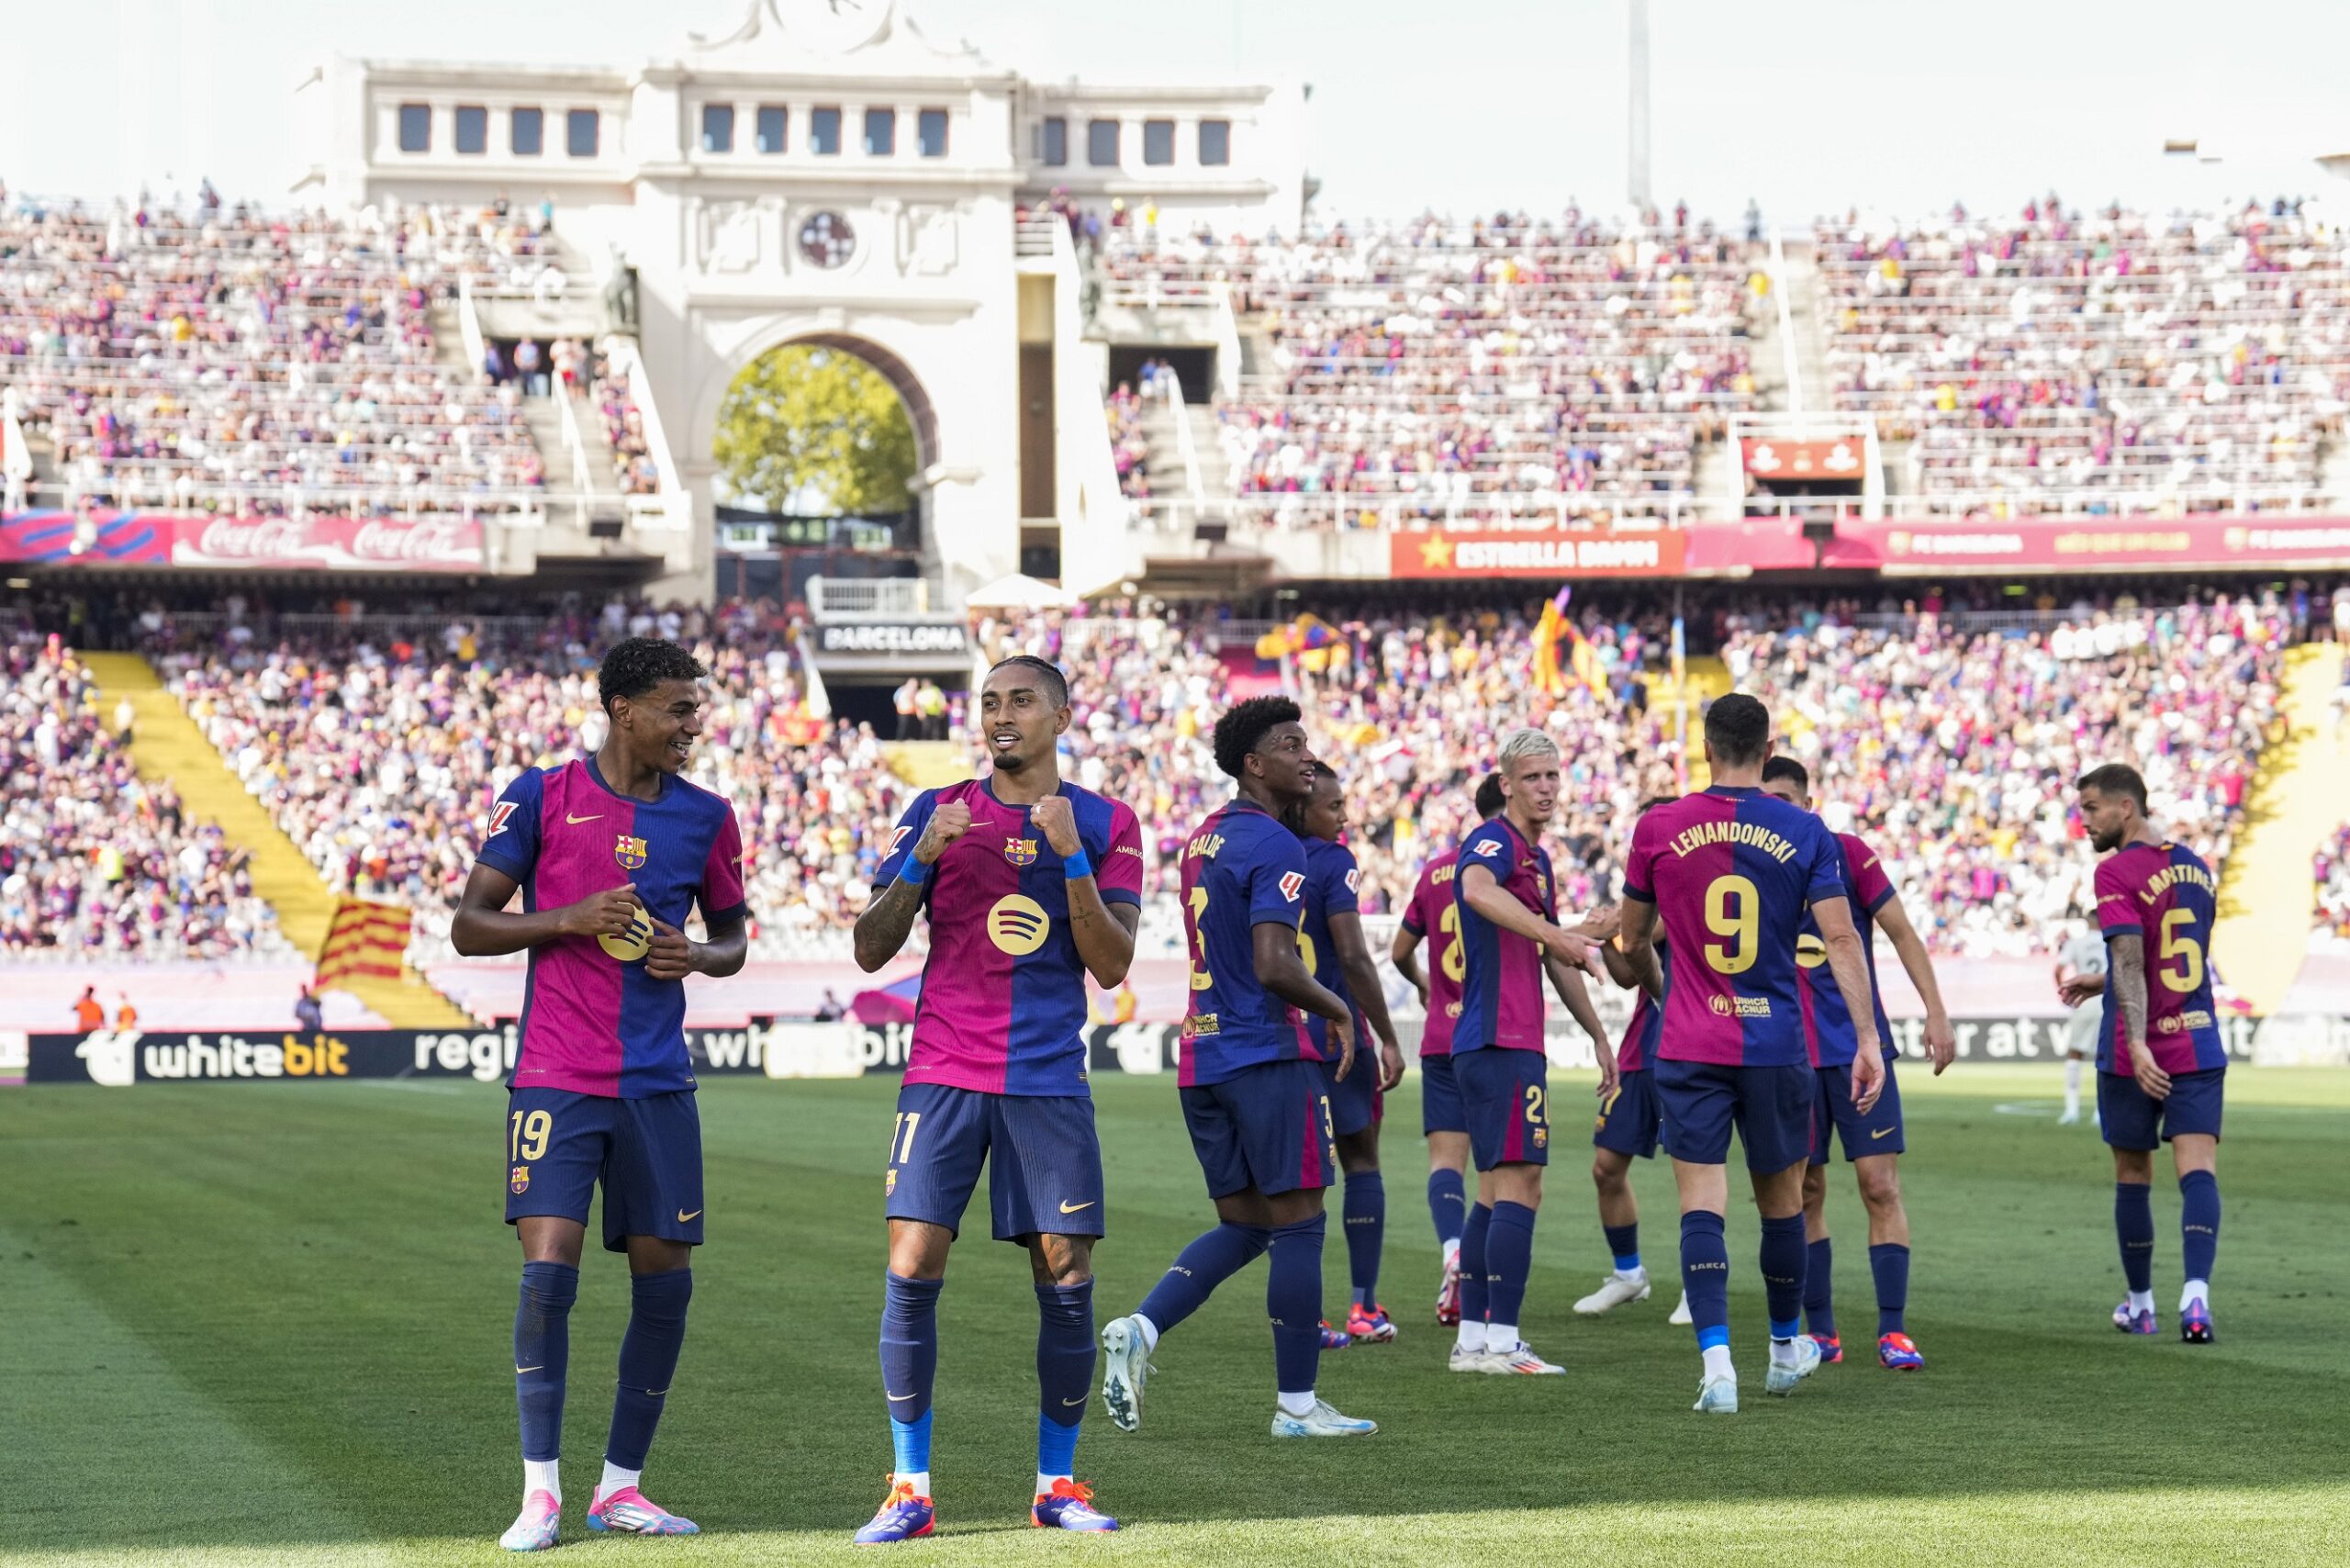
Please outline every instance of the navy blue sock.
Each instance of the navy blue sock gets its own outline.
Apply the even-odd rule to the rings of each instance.
[[[2215,1260],[2221,1217],[2221,1204],[2215,1172],[2196,1170],[2182,1176],[2177,1180],[2182,1201],[2183,1257],[2186,1279],[2209,1282]]]
[[[1090,1394],[1095,1366],[1092,1307],[1093,1282],[1091,1279],[1075,1285],[1041,1283],[1035,1286],[1041,1314],[1036,1352],[1040,1406],[1038,1472],[1047,1475],[1070,1474],[1079,1428]]]
[[[552,1461],[559,1458],[568,1350],[568,1316],[576,1297],[578,1269],[553,1262],[526,1262],[522,1267],[519,1303],[514,1326],[514,1361],[523,1458],[532,1461]]]
[[[1803,1297],[1803,1311],[1807,1331],[1816,1337],[1835,1338],[1837,1333],[1832,1303],[1832,1238],[1823,1238],[1808,1243]]]
[[[1696,1338],[1701,1350],[1729,1344],[1728,1306],[1729,1265],[1723,1215],[1707,1211],[1684,1212],[1681,1223],[1681,1267]]]
[[[692,1271],[688,1268],[632,1276],[632,1312],[619,1356],[619,1378],[606,1461],[624,1470],[642,1470],[652,1442],[679,1358],[692,1289]]]
[[[1318,1213],[1307,1220],[1274,1229],[1271,1238],[1267,1302],[1274,1342],[1277,1393],[1303,1394],[1315,1389],[1320,1350],[1320,1324],[1322,1317],[1322,1261],[1326,1215]]]
[[[1801,1332],[1807,1255],[1804,1217],[1799,1214],[1775,1218],[1765,1216],[1760,1221],[1762,1233],[1759,1263],[1763,1279],[1773,1338],[1791,1338]]]
[[[1518,1325],[1530,1271],[1536,1210],[1506,1200],[1494,1204],[1485,1249],[1488,1267],[1488,1317],[1494,1323]]]
[[[900,1473],[923,1473],[929,1469],[931,1404],[938,1351],[935,1314],[943,1280],[919,1280],[885,1273],[886,1291],[879,1341],[879,1355],[897,1468]]]
[[[1431,1170],[1427,1182],[1427,1200],[1435,1230],[1440,1244],[1458,1241],[1462,1234],[1467,1204],[1464,1181],[1461,1172],[1448,1168]]]
[[[1263,1227],[1240,1226],[1225,1223],[1193,1239],[1137,1308],[1162,1335],[1196,1311],[1221,1282],[1267,1250],[1273,1233]]]
[[[2117,1182],[2115,1195],[2115,1221],[2126,1285],[2131,1292],[2151,1291],[2151,1268],[2154,1238],[2149,1183]]]
[[[1478,1204],[1470,1209],[1461,1237],[1459,1259],[1462,1322],[1483,1322],[1489,1319],[1488,1282],[1488,1238],[1494,1209]]]
[[[1628,1273],[1637,1271],[1641,1267],[1638,1238],[1639,1227],[1636,1223],[1624,1226],[1603,1226],[1605,1239],[1617,1271]]]
[[[1907,1332],[1904,1320],[1911,1251],[1906,1244],[1873,1244],[1869,1250],[1871,1268],[1874,1281],[1878,1310],[1878,1336]]]
[[[1383,1177],[1378,1170],[1348,1173],[1345,1178],[1343,1215],[1353,1301],[1369,1308],[1376,1305],[1376,1286],[1382,1258],[1385,1213]]]

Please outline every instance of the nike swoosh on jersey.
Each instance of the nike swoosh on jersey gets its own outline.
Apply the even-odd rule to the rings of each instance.
[[[586,816],[574,815],[566,813],[566,824],[574,825],[601,820],[601,813]]]
[[[698,1209],[689,1213],[685,1211],[677,1211],[677,1220],[680,1224],[688,1223],[703,1213],[703,1209]]]
[[[1059,1212],[1064,1215],[1074,1214],[1093,1206],[1096,1201],[1090,1200],[1085,1203],[1073,1205],[1063,1200],[1059,1204]]]

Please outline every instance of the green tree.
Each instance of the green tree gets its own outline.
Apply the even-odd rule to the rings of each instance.
[[[915,435],[906,409],[894,387],[866,362],[846,352],[822,346],[794,344],[773,349],[737,375],[720,409],[714,455],[735,495],[777,511],[826,510],[840,513],[888,513],[904,510],[912,503],[909,485],[918,468]]]

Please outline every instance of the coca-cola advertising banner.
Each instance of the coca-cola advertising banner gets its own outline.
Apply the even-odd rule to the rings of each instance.
[[[1523,577],[1558,579],[1583,577],[1644,577],[1679,575],[1684,568],[1684,532],[1673,530],[1651,529],[1601,532],[1480,532],[1440,531],[1393,533],[1391,537],[1390,576],[1401,578]]]
[[[480,521],[449,517],[405,519],[312,516],[300,519],[228,518],[207,515],[100,510],[84,515],[53,510],[19,513],[0,520],[0,562],[58,565],[478,573],[484,569],[484,532]]]

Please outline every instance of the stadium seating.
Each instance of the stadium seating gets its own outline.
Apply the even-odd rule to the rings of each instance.
[[[173,790],[140,779],[116,730],[100,711],[95,684],[69,651],[13,631],[0,661],[0,954],[17,961],[267,958],[287,954],[269,906],[253,897],[241,851],[226,843],[218,826],[186,822]]]
[[[1710,230],[1614,231],[1572,209],[1557,223],[1513,214],[1460,227],[1431,217],[1396,225],[1339,226],[1308,240],[1166,235],[1132,226],[1114,229],[1103,252],[1110,300],[1133,304],[1203,302],[1221,292],[1270,340],[1271,366],[1216,409],[1237,489],[1247,495],[1347,498],[1339,503],[1289,501],[1268,510],[1294,526],[1359,525],[1407,515],[1476,516],[1517,511],[1528,496],[1588,496],[1581,510],[1599,515],[1628,499],[1689,493],[1695,441],[1720,432],[1729,412],[1754,406],[1746,336],[1756,281],[1742,249]]]
[[[2350,939],[2350,824],[2345,824],[2314,858],[2314,920],[2318,929],[2338,937]]]
[[[1823,223],[1816,232],[1830,373],[1839,407],[1874,416],[1884,437],[1914,440],[1911,462],[1921,496],[2016,515],[2059,511],[2289,510],[2321,505],[2319,442],[2340,431],[2350,385],[2350,271],[2343,234],[2279,207],[2166,220],[2110,208],[2090,215],[2067,210],[2052,196],[2008,219],[1971,219],[1959,208],[1944,222],[1896,229]]]

